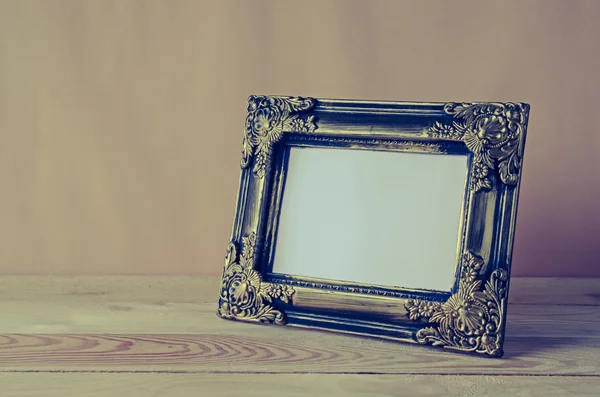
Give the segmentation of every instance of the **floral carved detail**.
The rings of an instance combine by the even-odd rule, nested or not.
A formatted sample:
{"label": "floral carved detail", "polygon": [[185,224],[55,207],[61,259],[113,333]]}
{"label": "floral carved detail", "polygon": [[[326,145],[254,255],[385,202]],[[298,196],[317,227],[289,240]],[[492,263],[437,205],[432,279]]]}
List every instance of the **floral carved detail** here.
{"label": "floral carved detail", "polygon": [[282,132],[312,132],[316,130],[315,116],[303,117],[301,113],[313,108],[316,101],[310,98],[292,97],[282,97],[250,96],[248,102],[248,114],[246,120],[241,165],[243,169],[249,166],[255,157],[253,171],[256,176],[261,178],[265,175],[267,163],[271,154],[272,147],[282,136]]}
{"label": "floral carved detail", "polygon": [[431,326],[419,330],[416,334],[418,343],[498,356],[502,356],[501,333],[504,326],[504,314],[507,301],[507,272],[502,269],[497,269],[492,272],[489,280],[484,282],[478,278],[484,263],[483,259],[470,253],[466,253],[463,258],[463,266],[458,291],[444,303],[418,300],[409,300],[405,305],[411,320],[426,320]]}
{"label": "floral carved detail", "polygon": [[221,318],[261,322],[264,323],[285,324],[286,320],[284,313],[273,305],[275,299],[285,302],[291,302],[294,290],[291,286],[263,282],[260,273],[254,270],[254,257],[256,241],[256,236],[253,232],[250,236],[242,238],[242,252],[238,256],[238,247],[234,242],[230,243],[227,248],[226,263],[222,278],[218,314]]}
{"label": "floral carved detail", "polygon": [[516,185],[521,167],[521,152],[522,138],[528,115],[528,111],[525,105],[517,103],[460,103],[449,103],[444,106],[445,113],[454,117],[451,125],[438,122],[428,129],[428,134],[432,137],[453,140],[462,140],[470,151],[474,153],[473,171],[470,188],[474,193],[484,189],[491,189],[491,170],[497,170],[501,181],[508,185]]}

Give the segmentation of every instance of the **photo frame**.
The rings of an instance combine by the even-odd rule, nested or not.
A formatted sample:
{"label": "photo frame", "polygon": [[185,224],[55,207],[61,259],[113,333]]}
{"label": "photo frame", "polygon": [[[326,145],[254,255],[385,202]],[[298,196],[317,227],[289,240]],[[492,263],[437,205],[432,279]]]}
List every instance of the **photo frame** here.
{"label": "photo frame", "polygon": [[[242,146],[241,175],[231,240],[228,246],[220,289],[217,314],[225,319],[311,328],[384,338],[497,357],[502,357],[513,242],[529,105],[524,103],[432,103],[360,101],[271,96],[250,96]],[[396,231],[408,237],[394,241]],[[413,204],[399,205],[395,200],[409,200]],[[439,263],[432,255],[444,254]],[[406,167],[402,161],[411,161],[414,167]],[[346,258],[335,266],[330,265],[341,257]],[[378,259],[370,260],[370,253],[377,253]],[[352,227],[359,218],[361,227]],[[365,196],[353,204],[352,198]],[[390,194],[392,187],[401,193]],[[419,272],[423,277],[408,277]],[[435,158],[436,166],[427,166]],[[331,221],[319,221],[332,215]],[[342,255],[352,249],[352,255]]]}

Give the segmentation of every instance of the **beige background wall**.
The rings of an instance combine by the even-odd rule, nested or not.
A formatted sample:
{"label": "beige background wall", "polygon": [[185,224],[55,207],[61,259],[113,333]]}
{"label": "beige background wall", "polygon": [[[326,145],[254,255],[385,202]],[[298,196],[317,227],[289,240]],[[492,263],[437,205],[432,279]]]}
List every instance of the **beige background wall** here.
{"label": "beige background wall", "polygon": [[240,147],[247,96],[252,93],[371,99],[440,101],[467,100],[527,101],[532,105],[513,267],[514,275],[600,275],[600,22],[600,1],[551,0],[469,1],[300,1],[0,0],[0,273],[139,274],[219,274],[231,226],[239,172]]}

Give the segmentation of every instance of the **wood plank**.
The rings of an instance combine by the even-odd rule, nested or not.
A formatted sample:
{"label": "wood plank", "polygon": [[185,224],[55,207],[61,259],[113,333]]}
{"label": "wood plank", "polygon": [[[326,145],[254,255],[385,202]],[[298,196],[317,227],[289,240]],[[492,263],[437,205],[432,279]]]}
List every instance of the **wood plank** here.
{"label": "wood plank", "polygon": [[[0,277],[0,311],[2,318],[0,325],[0,333],[195,333],[201,331],[205,333],[228,332],[229,325],[218,320],[214,317],[219,278],[213,277],[11,277]],[[510,304],[507,333],[508,338],[529,336],[544,337],[572,337],[581,338],[600,337],[600,312],[597,306],[591,305],[596,288],[600,286],[600,279],[570,279],[558,284],[546,281],[556,279],[516,279],[511,292],[511,301],[523,301],[520,297],[531,296],[530,301],[539,303],[531,305]],[[577,298],[569,297],[568,302],[578,302],[589,307],[540,305],[539,296],[544,296],[559,286],[571,285],[569,291],[578,291]],[[561,303],[556,293],[552,302]],[[531,295],[519,295],[519,290]],[[539,291],[538,297],[532,291]],[[519,286],[519,281],[527,280]]]}
{"label": "wood plank", "polygon": [[509,300],[510,304],[520,304],[531,305],[535,304],[546,305],[589,305],[600,306],[600,278],[549,278],[512,278],[510,287]]}
{"label": "wood plank", "polygon": [[[24,276],[1,276],[0,281],[0,301],[56,301],[77,299],[99,301],[126,301],[134,303],[156,304],[164,301],[182,303],[211,303],[217,300],[220,278],[214,276],[198,277],[156,276]],[[573,305],[591,305],[600,306],[600,278],[513,278],[511,281],[510,304]]]}
{"label": "wood plank", "polygon": [[244,374],[166,374],[46,373],[27,374],[19,373],[2,373],[0,379],[5,396],[18,397],[44,396],[109,397],[119,396],[136,397],[174,397],[201,396],[220,397],[241,395],[271,397],[279,397],[283,395],[332,396],[444,396],[534,396],[554,397],[575,396],[597,396],[600,391],[600,378],[590,377],[535,377],[485,376],[363,375],[325,375],[313,374],[263,375],[259,376]]}
{"label": "wood plank", "polygon": [[[331,373],[340,372],[361,373],[365,372],[418,374],[422,373],[598,375],[600,370],[600,306],[590,304],[596,283],[571,284],[573,291],[580,291],[580,305],[566,307],[556,298],[553,305],[530,304],[510,304],[504,360],[493,360],[374,339],[285,327],[271,327],[227,321],[217,318],[214,288],[218,278],[138,277],[8,277],[0,279],[0,291],[4,299],[0,300],[0,333],[5,334],[0,341],[0,370],[99,370],[134,371],[143,370],[210,372],[316,372]],[[539,281],[544,288],[552,285]]]}
{"label": "wood plank", "polygon": [[[261,327],[258,331],[253,324],[241,324],[219,319],[216,315],[216,303],[202,304],[169,302],[165,300],[155,303],[138,303],[127,301],[77,300],[55,302],[47,301],[0,301],[0,312],[2,316],[0,323],[0,333],[67,334],[82,333],[155,334],[214,333],[229,334],[248,333],[252,335],[266,332],[275,337],[283,337],[290,327],[268,327],[268,331]],[[575,338],[579,339],[600,338],[600,306],[571,306],[509,305],[506,334],[508,339],[517,337],[554,338]]]}
{"label": "wood plank", "polygon": [[[150,334],[213,333],[228,333],[232,323],[219,320],[215,315],[218,278],[142,277],[0,277],[0,311],[2,318],[0,325],[0,333],[85,333]],[[508,311],[507,338],[520,337],[534,337],[600,338],[600,306],[591,304],[596,286],[600,287],[599,279],[592,279],[585,282],[580,279],[570,279],[571,291],[579,291],[578,299],[569,299],[582,304],[575,306],[561,304],[557,293],[553,301],[557,305],[540,305],[541,300],[530,299],[538,304],[526,304],[510,303]],[[548,293],[548,288],[557,286],[542,279],[535,279],[540,286],[540,297]],[[519,302],[519,283],[511,290],[511,297],[516,295]],[[536,289],[528,282],[523,284],[528,292]],[[582,287],[578,287],[576,281],[581,283]]]}
{"label": "wood plank", "polygon": [[598,358],[598,340],[588,345],[572,339],[530,338],[514,339],[508,342],[506,348],[508,352],[504,359],[492,359],[373,339],[337,335],[325,332],[308,332],[291,328],[279,338],[244,333],[237,335],[202,334],[191,335],[3,335],[0,339],[0,371],[136,371],[188,372],[199,373],[353,373],[412,374],[575,375],[600,376],[600,362]]}
{"label": "wood plank", "polygon": [[212,276],[204,277],[153,276],[0,276],[0,300],[41,302],[42,301],[58,302],[62,301],[101,302],[124,301],[135,303],[159,304],[165,301],[180,303],[211,303],[216,301],[220,284],[220,278]]}

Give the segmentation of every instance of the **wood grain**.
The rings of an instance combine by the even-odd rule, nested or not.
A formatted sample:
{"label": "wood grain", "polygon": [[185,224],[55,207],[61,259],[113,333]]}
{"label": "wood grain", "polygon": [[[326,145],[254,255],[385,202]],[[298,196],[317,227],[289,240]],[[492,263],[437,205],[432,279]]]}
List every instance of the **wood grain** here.
{"label": "wood grain", "polygon": [[[50,302],[4,301],[0,300],[0,311],[3,317],[0,323],[0,333],[40,333],[44,334],[63,333],[112,333],[129,334],[214,333],[229,334],[233,333],[266,334],[274,337],[287,334],[291,328],[261,327],[257,330],[252,324],[232,324],[216,317],[216,303],[204,304],[182,303],[163,301],[151,303],[139,303],[127,301],[66,301]],[[507,323],[507,339],[523,337],[528,339],[532,334],[538,337],[600,338],[600,306],[575,306],[509,305]]]}
{"label": "wood grain", "polygon": [[[2,316],[0,323],[0,333],[28,333],[51,334],[57,333],[172,334],[190,333],[266,335],[271,338],[285,337],[290,329],[256,327],[219,320],[215,315],[219,281],[217,277],[15,277],[0,277],[0,312]],[[510,294],[511,300],[508,311],[507,338],[509,342],[514,338],[569,338],[584,339],[600,337],[600,306],[596,305],[596,297],[600,296],[600,279],[531,279],[517,279],[513,281]]]}
{"label": "wood grain", "polygon": [[141,371],[208,373],[338,373],[433,374],[573,375],[600,376],[600,363],[598,359],[598,339],[587,345],[564,339],[521,339],[511,341],[507,347],[507,357],[500,360],[479,357],[390,342],[318,332],[291,329],[279,338],[242,333],[238,335],[199,334],[195,335],[120,335],[116,334],[94,335],[3,335],[0,339],[0,371],[118,371],[122,372]]}
{"label": "wood grain", "polygon": [[553,397],[576,396],[597,396],[600,390],[597,379],[586,377],[519,377],[392,375],[344,375],[294,374],[278,375],[268,374],[259,376],[239,374],[235,376],[220,374],[76,374],[69,373],[15,374],[0,374],[0,379],[5,395],[15,397],[43,396],[48,397],[112,397],[116,396],[139,397],[168,397],[201,396],[220,397],[240,395],[270,397],[293,396],[369,396],[373,397],[400,396],[439,396],[456,397],[535,396]]}
{"label": "wood grain", "polygon": [[200,391],[209,391],[211,396],[230,395],[251,390],[266,396],[286,390],[302,395],[313,395],[319,391],[342,395],[396,395],[399,389],[406,395],[542,395],[546,396],[593,395],[600,387],[600,280],[514,279],[508,312],[505,359],[491,359],[376,339],[294,328],[256,325],[222,320],[215,315],[219,279],[214,277],[2,277],[0,281],[0,383],[12,385],[3,395],[17,396],[44,395],[116,395],[196,395]]}
{"label": "wood grain", "polygon": [[[493,360],[380,340],[309,330],[248,324],[222,320],[215,315],[219,279],[214,277],[2,277],[0,281],[0,311],[3,315],[0,330],[0,371],[13,370],[158,371],[219,372],[298,373],[314,372],[435,374],[507,374],[600,375],[600,307],[593,301],[600,286],[599,280],[566,279],[561,283],[554,279],[516,280],[510,294],[520,302],[530,295],[532,304],[511,303],[508,312],[505,359]],[[562,290],[570,290],[569,301],[574,305],[565,305],[553,291]],[[546,299],[552,303],[541,304]]]}

